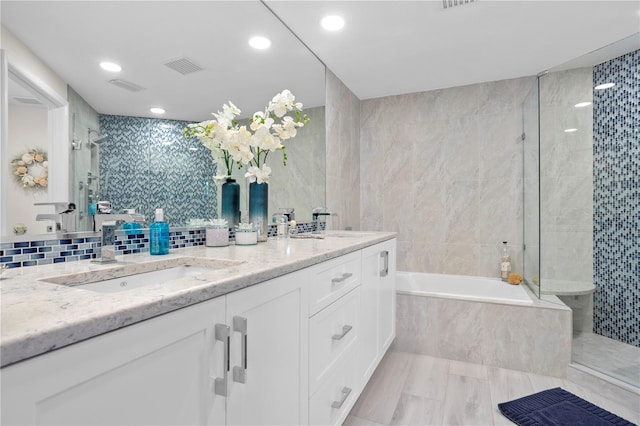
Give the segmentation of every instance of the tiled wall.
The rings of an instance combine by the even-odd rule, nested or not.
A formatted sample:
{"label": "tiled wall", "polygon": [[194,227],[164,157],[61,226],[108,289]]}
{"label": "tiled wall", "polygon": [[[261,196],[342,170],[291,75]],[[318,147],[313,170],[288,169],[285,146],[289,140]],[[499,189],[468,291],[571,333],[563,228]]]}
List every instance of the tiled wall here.
{"label": "tiled wall", "polygon": [[123,209],[132,208],[146,216],[148,222],[153,222],[155,208],[164,208],[165,220],[171,225],[184,225],[188,219],[209,219],[215,216],[217,209],[217,189],[213,179],[216,173],[210,151],[194,140],[188,140],[180,134],[188,122],[181,121],[107,115],[100,115],[100,133],[109,135],[109,139],[100,145],[100,198],[111,201],[115,210],[119,212]]}
{"label": "tiled wall", "polygon": [[593,232],[594,236],[594,282],[597,288],[594,301],[594,332],[640,347],[640,142],[640,49],[594,67],[593,74],[593,85],[615,81],[616,87],[594,92],[593,150],[594,158],[593,196],[594,210]]}
{"label": "tiled wall", "polygon": [[[88,215],[89,191],[95,192],[97,188],[97,181],[88,182],[88,173],[91,172],[93,176],[98,175],[98,148],[90,143],[88,139],[95,140],[100,136],[99,132],[100,126],[98,113],[78,94],[69,86],[68,91],[70,130],[70,137],[79,149],[70,149],[70,163],[72,168],[70,182],[71,201],[77,205],[76,231],[91,231],[93,227],[93,217]],[[89,129],[96,131],[89,134]]]}
{"label": "tiled wall", "polygon": [[[331,227],[338,230],[351,229],[356,230],[361,228],[361,203],[366,203],[368,199],[366,192],[367,186],[371,184],[369,174],[363,176],[366,181],[361,177],[360,124],[360,101],[331,71],[327,70],[327,104],[326,108],[327,120],[326,175],[326,205],[330,211],[337,214],[331,218]],[[372,183],[379,184],[379,180]]]}
{"label": "tiled wall", "polygon": [[521,78],[361,101],[361,213],[362,229],[398,232],[398,270],[488,276],[497,276],[501,241],[508,241],[512,249],[513,271],[522,272],[522,163],[523,101],[534,83],[535,78]]}
{"label": "tiled wall", "polygon": [[[101,244],[101,238],[91,233],[80,233],[73,237],[55,238],[43,240],[26,240],[15,242],[0,243],[0,264],[5,264],[10,268],[25,267],[91,259],[99,256]],[[149,251],[149,238],[148,229],[141,229],[138,233],[126,235],[123,231],[117,231],[116,242],[116,255],[125,255]],[[176,249],[204,245],[206,240],[204,228],[179,228],[170,231],[170,249]],[[296,228],[296,233],[308,233],[316,230],[314,223],[297,223]],[[270,225],[268,232],[269,238],[277,236],[277,229],[276,225]],[[235,231],[230,228],[230,242],[235,241]]]}
{"label": "tiled wall", "polygon": [[[592,180],[593,158],[593,107],[576,108],[575,103],[592,101],[592,69],[589,67],[550,73],[540,78],[540,192],[541,272],[543,292],[545,280],[565,280],[591,283],[593,274],[592,261],[593,185]],[[570,128],[576,128],[575,132],[564,132]]]}
{"label": "tiled wall", "polygon": [[396,350],[449,359],[560,377],[564,377],[571,358],[571,310],[560,307],[524,306],[402,294],[397,295],[397,337],[393,344]]}

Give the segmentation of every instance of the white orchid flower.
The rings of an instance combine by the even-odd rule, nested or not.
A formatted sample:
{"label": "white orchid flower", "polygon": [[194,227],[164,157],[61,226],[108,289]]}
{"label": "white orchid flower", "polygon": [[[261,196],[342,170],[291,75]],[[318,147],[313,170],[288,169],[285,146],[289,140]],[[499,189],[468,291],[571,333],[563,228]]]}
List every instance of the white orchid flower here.
{"label": "white orchid flower", "polygon": [[279,118],[283,117],[288,111],[292,109],[294,103],[295,97],[289,90],[285,89],[280,93],[274,96],[274,97],[269,105],[268,110],[272,112]]}
{"label": "white orchid flower", "polygon": [[248,178],[249,182],[252,183],[256,182],[259,184],[268,183],[268,179],[271,172],[271,168],[265,164],[260,168],[253,166],[249,167],[247,173],[245,173],[245,177]]}

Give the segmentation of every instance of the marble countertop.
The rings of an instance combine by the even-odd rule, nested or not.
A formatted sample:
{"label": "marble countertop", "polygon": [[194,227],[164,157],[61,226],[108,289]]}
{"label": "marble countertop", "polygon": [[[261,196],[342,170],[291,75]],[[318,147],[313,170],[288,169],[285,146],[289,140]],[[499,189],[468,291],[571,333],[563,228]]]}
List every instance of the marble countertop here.
{"label": "marble countertop", "polygon": [[[328,234],[325,239],[272,239],[254,246],[198,247],[171,250],[167,256],[154,256],[144,253],[117,257],[118,263],[103,265],[84,261],[11,269],[5,272],[0,279],[1,309],[0,362],[4,366],[150,318],[272,279],[395,237],[395,233],[342,231]],[[157,269],[158,261],[180,262],[175,258],[190,257],[238,261],[234,265],[204,273],[196,278],[186,278],[113,293],[103,293],[42,281],[47,278],[91,272],[98,280],[114,276],[114,268],[126,267],[139,273]]]}

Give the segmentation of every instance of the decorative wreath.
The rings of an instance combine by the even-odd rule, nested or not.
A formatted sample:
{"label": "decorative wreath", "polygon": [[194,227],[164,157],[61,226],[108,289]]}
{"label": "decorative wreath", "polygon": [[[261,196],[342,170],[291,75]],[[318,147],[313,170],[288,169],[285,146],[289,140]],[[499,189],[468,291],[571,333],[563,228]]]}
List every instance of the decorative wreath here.
{"label": "decorative wreath", "polygon": [[17,155],[11,162],[10,165],[17,182],[27,189],[40,189],[47,188],[48,184],[48,169],[47,152],[38,148],[33,148],[22,154]]}

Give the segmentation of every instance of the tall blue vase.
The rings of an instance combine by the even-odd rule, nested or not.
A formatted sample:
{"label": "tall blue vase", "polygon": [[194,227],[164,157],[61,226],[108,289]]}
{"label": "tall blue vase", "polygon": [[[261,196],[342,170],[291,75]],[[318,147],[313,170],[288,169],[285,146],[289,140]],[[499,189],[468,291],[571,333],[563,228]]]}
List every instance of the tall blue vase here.
{"label": "tall blue vase", "polygon": [[258,229],[258,241],[262,242],[267,241],[268,233],[268,184],[266,183],[259,184],[256,182],[249,184],[249,219]]}
{"label": "tall blue vase", "polygon": [[239,223],[240,223],[240,186],[233,178],[227,178],[225,183],[221,187],[222,191],[222,195],[221,218],[227,220],[228,226],[233,227]]}

